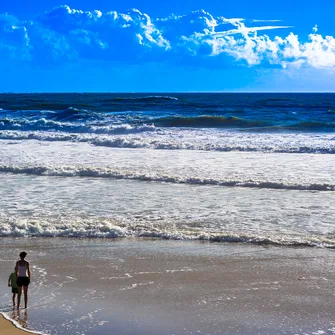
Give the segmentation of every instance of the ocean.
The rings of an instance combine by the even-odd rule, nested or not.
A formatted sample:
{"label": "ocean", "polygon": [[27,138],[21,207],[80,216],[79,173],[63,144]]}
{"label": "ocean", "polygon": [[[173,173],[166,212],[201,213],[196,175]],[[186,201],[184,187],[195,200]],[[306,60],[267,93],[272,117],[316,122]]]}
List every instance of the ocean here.
{"label": "ocean", "polygon": [[335,239],[333,198],[335,189],[335,94],[219,94],[215,93],[126,94],[107,93],[101,94],[74,94],[0,94],[0,101],[0,198],[0,236],[59,237],[155,237],[167,239],[189,239],[266,244],[335,247]]}
{"label": "ocean", "polygon": [[335,94],[148,93],[114,93],[70,94],[0,94],[0,280],[5,284],[20,251],[25,250],[32,269],[28,311],[12,309],[10,290],[0,285],[0,313],[15,322],[19,327],[54,335],[150,334],[154,335],[215,334],[238,335],[290,335],[335,334],[333,303],[334,298],[335,206]]}

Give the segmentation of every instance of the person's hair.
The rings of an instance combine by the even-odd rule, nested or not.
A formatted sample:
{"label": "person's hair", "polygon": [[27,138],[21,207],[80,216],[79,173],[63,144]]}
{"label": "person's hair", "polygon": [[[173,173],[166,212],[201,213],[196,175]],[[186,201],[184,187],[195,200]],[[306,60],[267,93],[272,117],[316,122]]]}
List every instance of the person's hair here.
{"label": "person's hair", "polygon": [[23,253],[22,251],[19,255],[21,259],[22,257],[24,259],[26,257],[27,253],[23,251]]}

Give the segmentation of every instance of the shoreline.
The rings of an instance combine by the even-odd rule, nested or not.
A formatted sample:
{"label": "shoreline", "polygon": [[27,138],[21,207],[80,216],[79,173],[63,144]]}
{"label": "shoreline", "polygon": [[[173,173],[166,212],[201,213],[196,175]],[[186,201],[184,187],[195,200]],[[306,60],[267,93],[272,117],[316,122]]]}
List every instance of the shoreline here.
{"label": "shoreline", "polygon": [[[240,247],[268,247],[288,249],[298,249],[331,250],[335,250],[335,245],[333,240],[317,241],[315,235],[309,241],[305,235],[300,236],[303,240],[297,240],[295,236],[289,237],[286,233],[277,234],[278,240],[270,240],[268,232],[260,236],[243,234],[239,234],[236,232],[227,233],[213,232],[201,234],[194,233],[194,235],[180,236],[175,236],[171,233],[170,237],[162,236],[158,236],[153,231],[152,236],[148,235],[139,235],[102,236],[67,236],[37,235],[15,236],[8,235],[0,236],[0,239],[21,239],[23,238],[47,240],[57,239],[61,239],[77,241],[87,241],[103,243],[110,242],[118,242],[125,241],[132,242],[136,241],[163,242],[167,241],[174,242],[207,244],[220,245],[230,245]],[[288,239],[284,242],[280,243],[279,236]]]}
{"label": "shoreline", "polygon": [[42,333],[38,332],[34,332],[30,330],[26,329],[24,329],[18,325],[17,325],[15,321],[7,317],[1,312],[0,315],[0,335],[18,335],[37,334],[42,335]]}

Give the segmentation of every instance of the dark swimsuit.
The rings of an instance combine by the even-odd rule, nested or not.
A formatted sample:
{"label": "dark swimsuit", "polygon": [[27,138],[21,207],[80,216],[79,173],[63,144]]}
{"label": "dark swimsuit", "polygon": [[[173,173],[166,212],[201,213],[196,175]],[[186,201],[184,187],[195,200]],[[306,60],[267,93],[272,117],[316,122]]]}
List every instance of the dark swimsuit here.
{"label": "dark swimsuit", "polygon": [[[26,276],[27,266],[27,264],[26,261],[24,266],[17,264],[18,268],[18,272],[19,276],[17,278],[17,286],[19,287],[23,287],[21,286],[27,287],[29,285],[30,281],[30,279]],[[26,274],[24,275],[22,275],[22,274]],[[20,273],[21,275],[20,277]],[[23,268],[25,269],[22,269]]]}
{"label": "dark swimsuit", "polygon": [[27,287],[30,283],[30,279],[27,277],[18,277],[17,280],[17,286],[19,287],[23,287],[21,286]]}

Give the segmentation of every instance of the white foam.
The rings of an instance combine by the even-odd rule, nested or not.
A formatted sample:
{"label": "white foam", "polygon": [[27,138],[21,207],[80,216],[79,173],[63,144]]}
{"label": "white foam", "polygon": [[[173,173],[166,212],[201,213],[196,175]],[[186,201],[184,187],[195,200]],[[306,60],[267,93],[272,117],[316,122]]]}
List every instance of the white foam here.
{"label": "white foam", "polygon": [[7,131],[0,131],[0,139],[7,140],[26,140],[53,141],[86,142],[97,146],[117,148],[145,148],[165,150],[198,150],[228,152],[231,151],[254,152],[301,153],[324,153],[335,154],[335,141],[334,134],[296,134],[286,133],[282,134],[272,133],[248,133],[227,131],[201,130],[177,129],[165,129],[157,128],[152,125],[137,126],[123,125],[100,127],[98,130],[91,127],[85,131],[80,128],[75,133],[72,128],[71,132],[66,132],[66,129],[61,132],[49,131],[23,131],[17,130]]}
{"label": "white foam", "polygon": [[39,133],[50,132],[64,132],[66,137],[66,133],[71,134],[71,136],[76,136],[76,134],[120,134],[124,135],[129,134],[135,134],[143,132],[150,132],[156,129],[154,125],[143,125],[133,126],[129,124],[114,124],[102,126],[98,126],[82,124],[76,124],[68,122],[63,122],[51,120],[47,120],[44,118],[32,121],[28,120],[8,120],[0,122],[0,128],[7,130],[1,131],[1,137],[6,136],[11,134],[15,134],[15,131],[24,132],[29,131],[38,136]]}
{"label": "white foam", "polygon": [[20,166],[0,165],[0,173],[30,174],[40,176],[49,176],[72,177],[78,176],[81,177],[94,177],[101,178],[124,179],[155,182],[164,182],[181,184],[202,185],[213,185],[231,187],[262,188],[277,189],[300,190],[335,191],[335,183],[309,183],[306,181],[300,184],[289,180],[280,182],[274,181],[265,181],[246,179],[234,179],[227,177],[221,179],[194,177],[179,175],[169,175],[157,173],[138,171],[119,169],[94,167],[90,168],[73,166]]}
{"label": "white foam", "polygon": [[167,274],[168,273],[183,272],[187,272],[194,271],[190,268],[184,268],[182,269],[175,269],[165,270]]}
{"label": "white foam", "polygon": [[43,335],[48,335],[46,334],[41,332],[35,331],[31,331],[26,328],[22,327],[19,322],[16,321],[10,318],[6,313],[0,312],[0,313],[5,319],[9,321],[17,328],[27,333]]}
{"label": "white foam", "polygon": [[[328,238],[323,236],[311,235],[301,235],[301,236],[267,232],[266,235],[256,231],[248,234],[244,232],[232,231],[221,232],[219,226],[217,232],[208,233],[204,228],[201,232],[198,228],[192,229],[190,226],[186,231],[183,225],[178,228],[169,221],[164,222],[160,221],[159,225],[154,225],[149,220],[145,226],[143,220],[137,229],[133,219],[128,222],[124,220],[105,220],[96,219],[68,217],[63,219],[59,218],[55,219],[49,218],[47,220],[35,218],[30,222],[28,218],[4,218],[3,215],[0,219],[0,236],[5,237],[78,237],[96,238],[149,237],[177,240],[179,239],[188,240],[205,240],[218,242],[247,243],[263,245],[306,246],[335,247],[335,238]],[[193,271],[189,268],[183,269],[167,269],[166,273]],[[102,279],[127,279],[133,277],[127,273],[124,276],[108,277]],[[59,285],[74,281],[77,279],[68,276],[69,281],[65,281]],[[32,225],[38,225],[40,229],[31,229]]]}
{"label": "white foam", "polygon": [[335,238],[333,222],[334,213],[333,198],[335,168],[333,155],[264,153],[252,152],[222,152],[186,150],[114,149],[103,147],[97,147],[85,142],[58,142],[26,140],[20,142],[0,141],[0,199],[0,236],[92,237],[103,238],[130,237],[151,237],[171,239],[194,239],[215,241],[289,245],[309,245],[332,246]]}
{"label": "white foam", "polygon": [[124,288],[119,289],[120,291],[131,290],[136,288],[140,286],[146,286],[154,284],[154,281],[148,281],[150,282],[138,283],[133,283],[132,285],[124,287]]}

